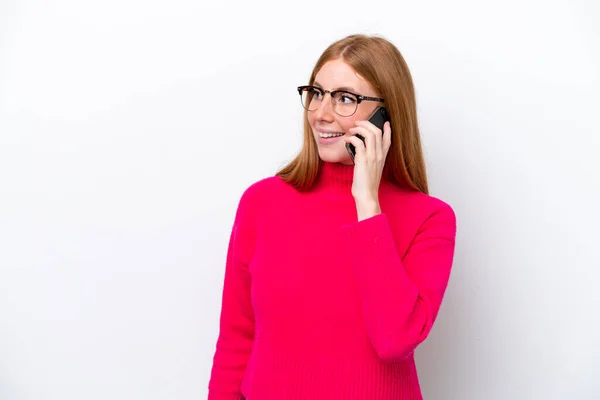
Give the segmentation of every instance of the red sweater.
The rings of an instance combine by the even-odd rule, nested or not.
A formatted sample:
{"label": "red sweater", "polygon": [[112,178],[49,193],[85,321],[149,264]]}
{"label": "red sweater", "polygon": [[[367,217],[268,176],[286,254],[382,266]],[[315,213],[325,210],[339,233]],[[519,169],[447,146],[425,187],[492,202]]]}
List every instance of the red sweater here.
{"label": "red sweater", "polygon": [[407,400],[422,399],[413,353],[415,349],[428,335],[436,318],[449,279],[455,244],[456,222],[452,208],[441,200],[415,191],[408,191],[384,180],[380,183],[379,198],[382,213],[358,222],[355,202],[351,192],[353,167],[324,162],[314,189],[307,193],[299,192],[276,176],[257,181],[245,191],[239,203],[229,243],[224,283],[220,327],[209,385],[209,400],[354,400]]}

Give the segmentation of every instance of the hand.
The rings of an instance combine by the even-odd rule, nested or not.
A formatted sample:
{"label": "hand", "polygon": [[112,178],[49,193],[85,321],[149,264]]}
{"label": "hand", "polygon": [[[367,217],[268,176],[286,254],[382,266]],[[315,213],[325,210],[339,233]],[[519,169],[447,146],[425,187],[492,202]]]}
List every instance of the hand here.
{"label": "hand", "polygon": [[378,192],[387,154],[391,145],[391,129],[389,121],[385,123],[383,129],[383,136],[380,129],[368,121],[355,121],[356,126],[348,131],[353,134],[359,134],[365,138],[365,144],[356,136],[343,137],[346,143],[351,143],[355,146],[356,152],[354,161],[355,163],[352,190],[352,194],[357,204],[357,210],[359,214],[359,220],[375,215],[381,212],[379,206]]}

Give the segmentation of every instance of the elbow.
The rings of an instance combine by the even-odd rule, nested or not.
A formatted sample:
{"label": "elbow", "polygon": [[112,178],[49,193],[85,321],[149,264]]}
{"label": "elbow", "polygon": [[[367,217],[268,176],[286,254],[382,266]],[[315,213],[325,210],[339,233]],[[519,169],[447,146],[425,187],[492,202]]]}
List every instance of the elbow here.
{"label": "elbow", "polygon": [[408,318],[400,318],[390,321],[385,325],[381,324],[372,327],[377,329],[371,329],[370,334],[371,342],[376,353],[383,362],[401,362],[412,356],[417,346],[427,338],[433,326],[435,315],[427,308],[421,308],[419,312],[412,312]]}
{"label": "elbow", "polygon": [[426,324],[420,328],[411,332],[404,329],[395,331],[395,334],[389,334],[384,337],[373,338],[372,343],[375,351],[379,358],[384,362],[391,363],[404,361],[413,355],[416,347],[426,339],[431,329],[431,324]]}
{"label": "elbow", "polygon": [[393,344],[389,343],[381,344],[377,346],[374,346],[376,353],[380,360],[387,363],[391,363],[400,362],[404,361],[414,354],[414,351],[418,344],[414,342],[402,342],[404,343]]}

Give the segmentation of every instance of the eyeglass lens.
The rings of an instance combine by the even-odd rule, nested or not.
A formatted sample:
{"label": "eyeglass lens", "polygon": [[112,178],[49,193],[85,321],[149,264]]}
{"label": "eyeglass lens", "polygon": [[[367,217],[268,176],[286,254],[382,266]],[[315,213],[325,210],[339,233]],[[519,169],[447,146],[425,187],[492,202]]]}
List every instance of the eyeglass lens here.
{"label": "eyeglass lens", "polygon": [[[334,96],[331,99],[334,112],[335,112],[342,116],[350,116],[356,111],[358,103],[358,99],[350,93],[342,92],[336,92]],[[324,96],[323,92],[313,88],[307,88],[301,92],[301,98],[302,104],[307,111],[316,111],[320,106]]]}

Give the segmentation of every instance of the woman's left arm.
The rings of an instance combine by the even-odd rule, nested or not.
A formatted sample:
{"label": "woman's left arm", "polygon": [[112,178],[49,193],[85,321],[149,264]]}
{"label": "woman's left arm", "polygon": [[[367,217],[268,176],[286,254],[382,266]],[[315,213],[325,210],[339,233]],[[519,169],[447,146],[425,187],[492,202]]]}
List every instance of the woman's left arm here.
{"label": "woman's left arm", "polygon": [[456,217],[451,207],[440,201],[440,206],[422,224],[410,244],[403,258],[399,254],[388,218],[384,212],[343,227],[345,242],[352,260],[370,340],[380,358],[386,361],[400,361],[412,354],[414,350],[428,335],[437,316],[449,279],[455,249]]}

